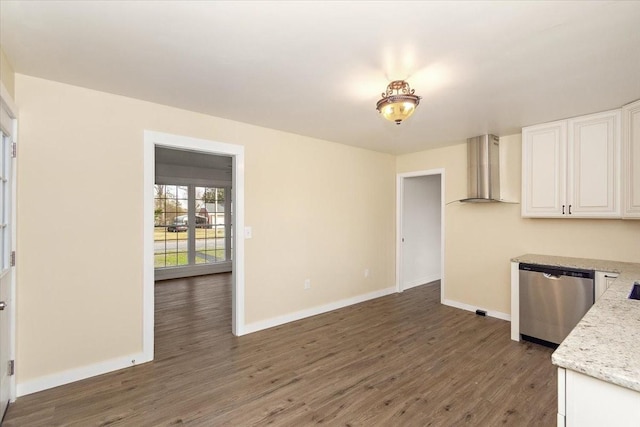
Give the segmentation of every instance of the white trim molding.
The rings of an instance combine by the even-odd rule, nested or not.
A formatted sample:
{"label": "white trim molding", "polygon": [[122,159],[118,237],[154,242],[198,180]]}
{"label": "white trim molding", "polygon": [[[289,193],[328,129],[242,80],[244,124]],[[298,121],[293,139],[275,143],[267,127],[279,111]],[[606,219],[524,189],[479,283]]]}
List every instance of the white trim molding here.
{"label": "white trim molding", "polygon": [[175,267],[170,267],[157,270],[154,276],[156,281],[162,280],[166,280],[204,275],[232,272],[232,261],[222,261],[211,264],[203,264]]}
{"label": "white trim molding", "polygon": [[511,321],[511,316],[508,314],[492,310],[488,310],[480,307],[474,306],[456,301],[447,299],[442,301],[442,304],[452,307],[468,311],[474,312],[479,309],[485,311],[487,316],[496,318],[507,321]]}
{"label": "white trim molding", "polygon": [[402,287],[402,236],[403,232],[402,228],[404,184],[404,179],[409,178],[434,175],[440,175],[441,185],[440,191],[441,215],[441,255],[440,276],[429,281],[437,280],[441,280],[440,299],[441,303],[444,303],[445,287],[445,200],[445,168],[436,168],[438,169],[424,170],[397,174],[396,183],[396,263],[396,281],[395,286],[396,292],[400,292],[413,286],[408,286]]}
{"label": "white trim molding", "polygon": [[309,317],[325,313],[359,303],[389,295],[396,292],[395,286],[356,296],[315,307],[264,320],[245,325],[245,333],[252,333]]}
{"label": "white trim molding", "polygon": [[85,379],[136,365],[145,359],[145,353],[140,353],[116,358],[90,365],[72,369],[23,382],[17,384],[17,397],[23,396]]}

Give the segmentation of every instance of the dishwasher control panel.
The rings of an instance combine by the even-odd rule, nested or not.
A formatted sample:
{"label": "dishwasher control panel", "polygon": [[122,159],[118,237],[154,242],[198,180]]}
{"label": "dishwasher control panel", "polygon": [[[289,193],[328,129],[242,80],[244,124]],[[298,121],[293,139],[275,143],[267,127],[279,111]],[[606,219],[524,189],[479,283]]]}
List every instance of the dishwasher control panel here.
{"label": "dishwasher control panel", "polygon": [[540,272],[560,276],[565,276],[583,278],[588,278],[595,279],[595,272],[591,270],[571,269],[564,267],[520,263],[518,268],[521,270],[536,272]]}

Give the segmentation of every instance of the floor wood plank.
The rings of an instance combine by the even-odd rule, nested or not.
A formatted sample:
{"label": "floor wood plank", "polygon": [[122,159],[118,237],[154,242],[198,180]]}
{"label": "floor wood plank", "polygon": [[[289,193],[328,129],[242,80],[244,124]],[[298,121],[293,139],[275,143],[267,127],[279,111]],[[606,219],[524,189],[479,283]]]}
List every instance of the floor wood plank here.
{"label": "floor wood plank", "polygon": [[439,283],[424,285],[409,290],[239,338],[231,335],[231,279],[229,273],[158,282],[156,286],[156,361],[19,398],[9,409],[3,426],[247,426],[262,425],[299,426],[317,424],[336,426],[433,426],[474,425],[551,426],[556,424],[556,371],[549,361],[552,350],[535,344],[510,341],[510,323],[441,305]]}

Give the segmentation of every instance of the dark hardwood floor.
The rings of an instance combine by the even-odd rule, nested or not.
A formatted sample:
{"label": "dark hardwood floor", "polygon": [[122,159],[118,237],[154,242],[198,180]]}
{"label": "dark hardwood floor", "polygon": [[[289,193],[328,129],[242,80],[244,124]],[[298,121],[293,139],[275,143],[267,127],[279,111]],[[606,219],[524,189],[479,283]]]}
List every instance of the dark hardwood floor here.
{"label": "dark hardwood floor", "polygon": [[509,339],[510,323],[439,305],[439,284],[428,285],[238,338],[230,334],[230,274],[158,282],[156,286],[156,361],[19,398],[9,409],[3,426],[171,426],[188,424],[194,426],[251,426],[258,425],[299,426],[319,424],[334,426],[551,426],[556,424],[556,372],[550,361],[551,350],[535,344],[514,342]]}

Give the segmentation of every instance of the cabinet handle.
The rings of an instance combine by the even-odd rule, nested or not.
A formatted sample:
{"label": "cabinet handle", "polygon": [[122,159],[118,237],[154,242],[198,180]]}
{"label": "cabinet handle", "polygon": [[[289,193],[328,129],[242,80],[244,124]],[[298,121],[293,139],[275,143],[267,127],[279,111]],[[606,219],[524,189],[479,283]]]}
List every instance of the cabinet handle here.
{"label": "cabinet handle", "polygon": [[568,211],[569,215],[573,214],[571,213],[571,209],[572,205],[570,204],[568,208],[569,208]]}
{"label": "cabinet handle", "polygon": [[614,279],[618,277],[616,276],[604,275],[605,278],[614,278]]}
{"label": "cabinet handle", "polygon": [[565,206],[563,203],[562,208],[562,213],[564,216],[565,212]]}

